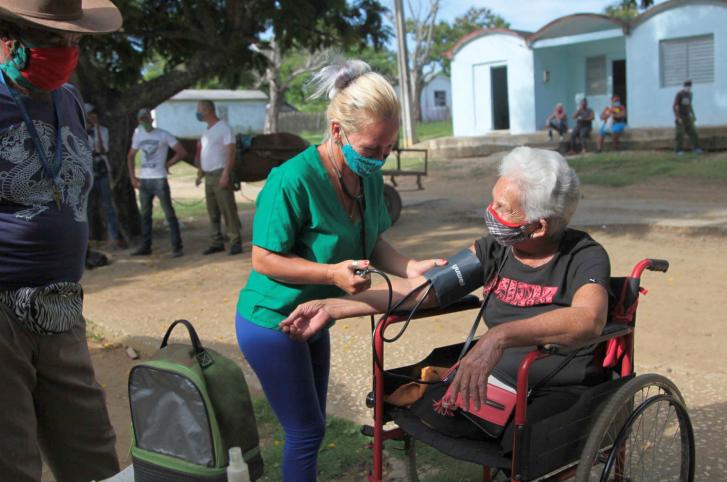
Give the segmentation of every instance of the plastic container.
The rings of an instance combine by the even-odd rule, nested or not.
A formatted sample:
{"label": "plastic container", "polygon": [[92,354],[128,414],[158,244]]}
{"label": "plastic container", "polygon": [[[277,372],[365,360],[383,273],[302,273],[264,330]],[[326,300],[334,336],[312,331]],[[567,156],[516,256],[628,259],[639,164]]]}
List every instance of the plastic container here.
{"label": "plastic container", "polygon": [[247,465],[242,456],[242,452],[240,447],[233,447],[229,449],[229,464],[227,468],[227,482],[250,482],[250,479]]}

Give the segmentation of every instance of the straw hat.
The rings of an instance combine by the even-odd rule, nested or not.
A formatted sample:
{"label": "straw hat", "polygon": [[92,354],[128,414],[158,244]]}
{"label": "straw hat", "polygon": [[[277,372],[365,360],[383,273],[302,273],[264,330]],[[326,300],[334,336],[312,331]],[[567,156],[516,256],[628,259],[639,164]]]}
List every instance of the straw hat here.
{"label": "straw hat", "polygon": [[91,34],[112,32],[118,30],[122,24],[122,16],[117,7],[109,0],[0,0],[0,18],[4,18],[10,21],[21,20],[36,27],[68,32]]}

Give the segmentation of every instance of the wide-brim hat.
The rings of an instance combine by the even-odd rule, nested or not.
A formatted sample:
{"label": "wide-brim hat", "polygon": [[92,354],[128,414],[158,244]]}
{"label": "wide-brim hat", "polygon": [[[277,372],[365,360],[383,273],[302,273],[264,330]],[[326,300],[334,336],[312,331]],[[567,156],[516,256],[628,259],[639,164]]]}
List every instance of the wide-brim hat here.
{"label": "wide-brim hat", "polygon": [[92,34],[108,33],[118,30],[122,24],[122,16],[118,8],[109,0],[0,0],[0,18],[5,18],[11,21],[18,19],[37,27],[60,31],[77,33]]}

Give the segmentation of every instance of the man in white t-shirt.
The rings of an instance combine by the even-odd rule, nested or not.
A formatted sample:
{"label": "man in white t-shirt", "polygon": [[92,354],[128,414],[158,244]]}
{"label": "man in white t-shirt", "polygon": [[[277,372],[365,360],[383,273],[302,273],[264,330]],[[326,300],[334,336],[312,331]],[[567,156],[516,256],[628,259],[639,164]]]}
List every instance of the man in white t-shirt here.
{"label": "man in white t-shirt", "polygon": [[[158,197],[170,230],[171,244],[173,249],[171,257],[178,257],[183,255],[183,249],[179,225],[172,203],[169,185],[167,181],[168,169],[185,157],[187,153],[183,146],[175,137],[165,130],[153,127],[153,120],[149,109],[143,108],[136,114],[139,125],[133,134],[132,145],[127,157],[130,178],[133,186],[138,189],[141,207],[143,244],[131,255],[150,255],[152,240],[152,215],[153,197]],[[135,164],[136,154],[141,151],[141,169],[138,179],[135,172]],[[167,161],[168,153],[170,146],[175,154]]]}
{"label": "man in white t-shirt", "polygon": [[231,177],[234,164],[235,152],[235,137],[231,128],[226,122],[217,117],[214,103],[208,99],[198,102],[196,115],[198,120],[206,123],[207,127],[200,140],[200,145],[195,160],[198,170],[196,185],[200,184],[204,177],[206,203],[210,224],[210,231],[211,241],[209,247],[202,254],[207,255],[225,250],[223,238],[220,221],[223,217],[225,224],[230,245],[229,254],[236,255],[242,253],[241,230],[241,225],[235,200]]}

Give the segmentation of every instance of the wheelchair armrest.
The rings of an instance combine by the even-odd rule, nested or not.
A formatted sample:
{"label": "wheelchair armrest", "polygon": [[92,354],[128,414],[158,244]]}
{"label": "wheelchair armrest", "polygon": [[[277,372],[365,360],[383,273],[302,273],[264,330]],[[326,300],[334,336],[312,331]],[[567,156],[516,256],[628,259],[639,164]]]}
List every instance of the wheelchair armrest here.
{"label": "wheelchair armrest", "polygon": [[588,346],[599,344],[610,339],[619,337],[627,334],[633,332],[633,327],[625,324],[610,323],[605,326],[601,336],[572,345],[567,346],[555,344],[549,344],[538,347],[539,350],[550,354],[568,354]]}
{"label": "wheelchair armrest", "polygon": [[[481,300],[475,295],[469,295],[465,296],[459,300],[443,308],[440,307],[418,310],[412,318],[416,319],[457,312],[480,308],[481,304]],[[393,316],[406,318],[409,314],[409,310],[398,310],[390,314]]]}

